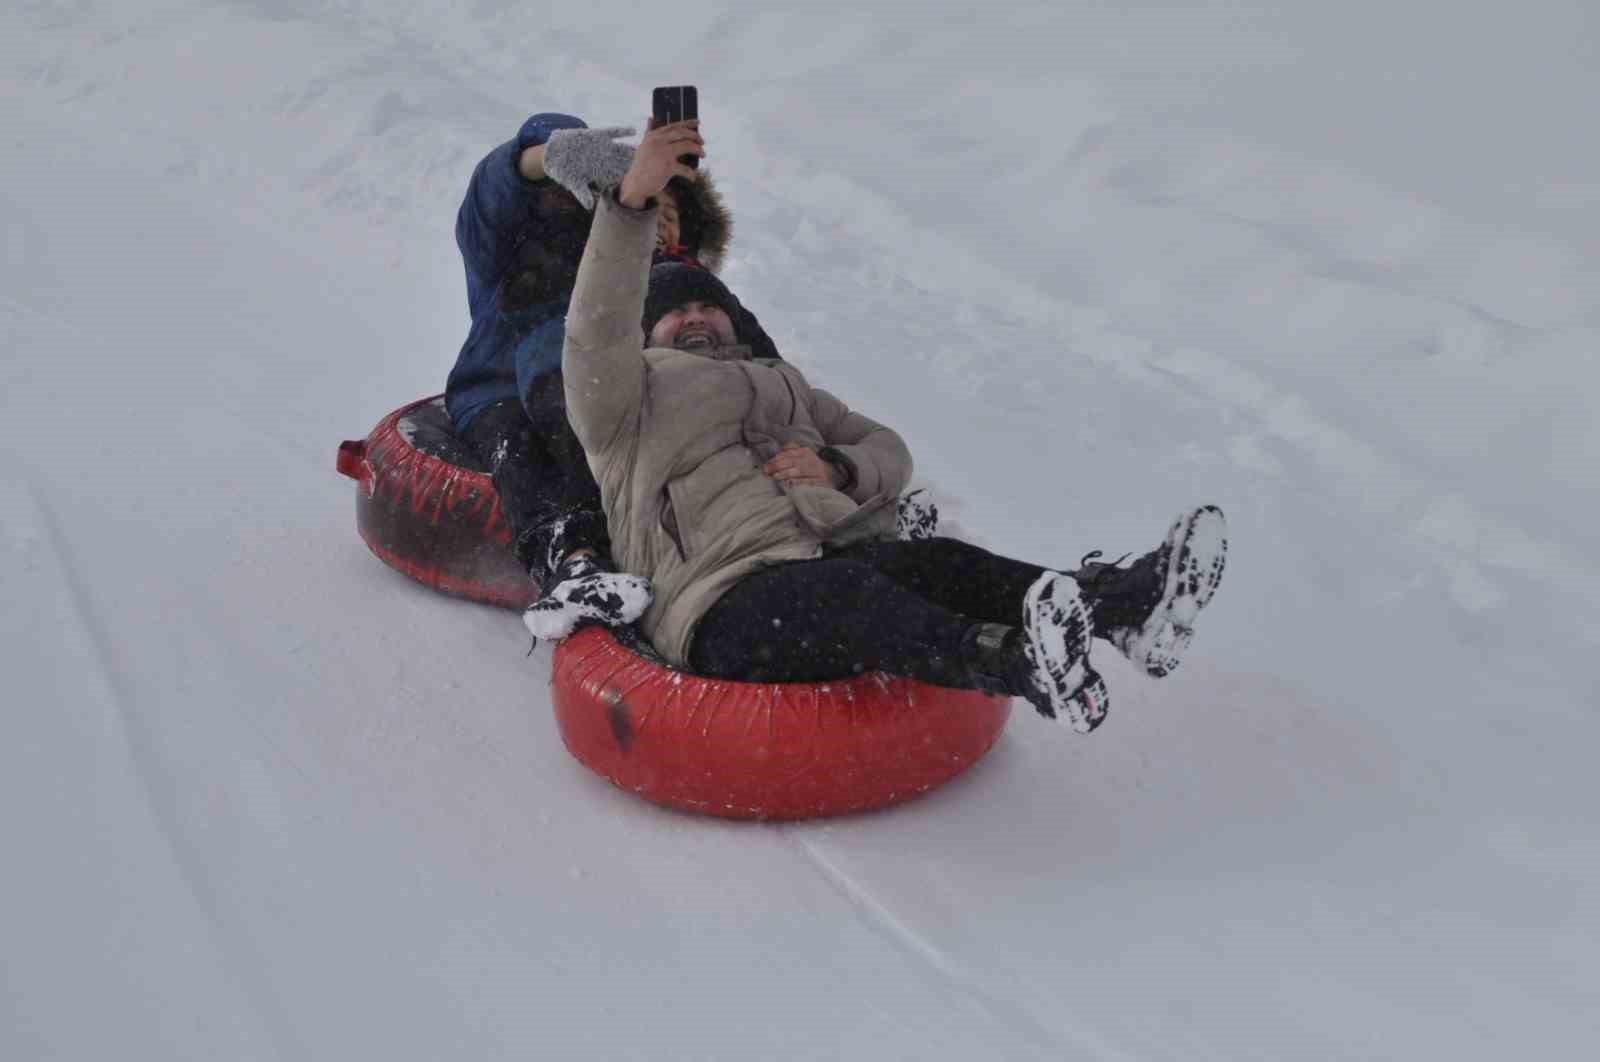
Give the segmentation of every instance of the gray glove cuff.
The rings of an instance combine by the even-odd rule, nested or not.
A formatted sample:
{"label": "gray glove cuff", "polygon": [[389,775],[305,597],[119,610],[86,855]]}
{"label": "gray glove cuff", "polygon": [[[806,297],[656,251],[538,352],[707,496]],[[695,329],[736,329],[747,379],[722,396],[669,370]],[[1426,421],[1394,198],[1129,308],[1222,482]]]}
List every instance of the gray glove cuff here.
{"label": "gray glove cuff", "polygon": [[634,151],[632,146],[616,142],[618,138],[634,135],[634,128],[609,127],[598,129],[563,129],[552,133],[545,145],[543,165],[545,173],[573,193],[587,210],[594,210],[596,192],[604,193],[619,185],[632,162]]}

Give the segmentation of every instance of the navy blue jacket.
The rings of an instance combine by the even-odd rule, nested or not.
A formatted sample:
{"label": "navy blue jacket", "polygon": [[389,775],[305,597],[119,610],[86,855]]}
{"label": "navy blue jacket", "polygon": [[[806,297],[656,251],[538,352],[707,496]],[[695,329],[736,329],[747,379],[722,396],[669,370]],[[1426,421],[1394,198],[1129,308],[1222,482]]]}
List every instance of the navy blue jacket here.
{"label": "navy blue jacket", "polygon": [[514,139],[492,150],[475,169],[457,217],[456,238],[465,269],[471,327],[446,384],[446,407],[456,432],[461,433],[483,409],[494,402],[525,396],[535,379],[561,368],[565,320],[570,294],[505,313],[500,307],[497,293],[515,259],[518,240],[528,225],[538,186],[522,177],[517,166],[521,153],[528,147],[544,144],[554,130],[587,127],[578,117],[555,113],[539,113],[527,119]]}

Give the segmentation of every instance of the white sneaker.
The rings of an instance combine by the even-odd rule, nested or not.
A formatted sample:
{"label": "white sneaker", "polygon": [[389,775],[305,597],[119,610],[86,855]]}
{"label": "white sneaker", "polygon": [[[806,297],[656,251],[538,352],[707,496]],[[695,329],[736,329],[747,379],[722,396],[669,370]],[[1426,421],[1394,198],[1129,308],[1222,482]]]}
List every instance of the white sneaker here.
{"label": "white sneaker", "polygon": [[1088,656],[1093,623],[1072,576],[1057,572],[1045,572],[1030,586],[1025,597],[1023,623],[1023,655],[1031,669],[1031,689],[1025,696],[1044,717],[1066,721],[1076,732],[1089,733],[1103,722],[1109,707],[1109,696],[1101,676],[1090,667]]}
{"label": "white sneaker", "polygon": [[654,599],[650,581],[640,576],[606,570],[588,556],[566,560],[557,570],[555,583],[523,613],[524,624],[536,639],[560,640],[570,636],[581,623],[594,622],[609,626],[626,626],[642,617]]}
{"label": "white sneaker", "polygon": [[896,522],[897,538],[902,541],[918,541],[934,537],[937,533],[940,518],[937,506],[932,500],[926,488],[920,488],[900,496],[897,503],[897,517]]}
{"label": "white sneaker", "polygon": [[1162,678],[1177,668],[1190,644],[1197,615],[1212,599],[1224,571],[1228,546],[1226,521],[1219,507],[1205,506],[1179,514],[1162,545],[1127,565],[1092,561],[1100,553],[1089,553],[1075,577],[1093,615],[1096,632],[1109,641],[1147,674]]}

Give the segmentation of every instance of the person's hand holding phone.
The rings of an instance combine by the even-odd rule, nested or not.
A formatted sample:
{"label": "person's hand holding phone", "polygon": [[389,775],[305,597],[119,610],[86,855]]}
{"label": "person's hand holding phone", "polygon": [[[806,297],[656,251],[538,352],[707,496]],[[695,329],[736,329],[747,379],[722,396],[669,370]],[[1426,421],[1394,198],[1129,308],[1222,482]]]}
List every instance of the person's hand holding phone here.
{"label": "person's hand holding phone", "polygon": [[[677,85],[673,86],[657,86],[652,93],[652,119],[647,129],[698,118],[698,88],[693,85]],[[678,160],[693,169],[698,167],[698,158],[693,155],[684,155]]]}
{"label": "person's hand holding phone", "polygon": [[699,121],[695,119],[658,126],[647,131],[635,151],[632,162],[619,187],[618,198],[623,205],[633,209],[643,209],[649,200],[661,192],[674,176],[693,179],[694,170],[679,160],[679,156],[705,157],[704,142],[698,131]]}

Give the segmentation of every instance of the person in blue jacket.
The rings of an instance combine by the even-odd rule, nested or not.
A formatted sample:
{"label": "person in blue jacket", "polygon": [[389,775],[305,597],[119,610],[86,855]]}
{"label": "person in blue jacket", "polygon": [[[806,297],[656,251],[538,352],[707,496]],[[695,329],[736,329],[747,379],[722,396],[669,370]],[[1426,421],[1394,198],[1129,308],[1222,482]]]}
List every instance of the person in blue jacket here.
{"label": "person in blue jacket", "polygon": [[[525,121],[514,138],[494,148],[475,168],[457,216],[456,237],[465,271],[471,327],[446,384],[446,406],[453,428],[487,466],[512,529],[515,552],[541,586],[541,596],[524,619],[537,635],[560,637],[585,620],[624,625],[637,619],[650,604],[650,586],[644,577],[614,571],[609,559],[610,543],[596,483],[566,416],[561,367],[567,307],[592,218],[594,192],[616,186],[632,161],[633,147],[618,141],[634,131],[620,128],[590,129],[579,117],[558,113],[538,113]],[[657,241],[659,255],[718,268],[731,233],[731,221],[707,172],[700,170],[691,181],[676,177],[662,198]],[[769,358],[778,352],[753,315],[742,310],[746,328]]]}

